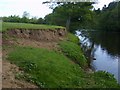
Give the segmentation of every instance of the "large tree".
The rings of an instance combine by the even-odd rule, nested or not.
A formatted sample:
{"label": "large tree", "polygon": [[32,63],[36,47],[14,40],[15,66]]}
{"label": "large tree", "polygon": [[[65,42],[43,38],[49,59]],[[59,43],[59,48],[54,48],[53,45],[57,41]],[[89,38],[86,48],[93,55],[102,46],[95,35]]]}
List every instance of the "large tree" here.
{"label": "large tree", "polygon": [[55,3],[56,7],[53,9],[53,13],[48,16],[50,17],[46,16],[49,18],[51,18],[51,20],[54,20],[50,22],[55,22],[58,26],[60,23],[63,27],[63,23],[65,27],[66,25],[66,27],[69,31],[71,27],[69,26],[74,26],[76,25],[83,28],[87,26],[89,23],[90,25],[89,21],[90,23],[93,19],[93,15],[92,17],[93,13],[92,10],[93,6],[91,5],[94,3],[88,2],[68,2],[64,3],[60,3],[56,5]]}

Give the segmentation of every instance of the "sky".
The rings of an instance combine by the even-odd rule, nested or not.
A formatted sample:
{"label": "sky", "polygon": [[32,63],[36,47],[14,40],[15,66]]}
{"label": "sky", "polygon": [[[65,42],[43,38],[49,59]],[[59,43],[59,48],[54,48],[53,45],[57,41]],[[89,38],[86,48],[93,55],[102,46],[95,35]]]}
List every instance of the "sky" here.
{"label": "sky", "polygon": [[[24,11],[27,11],[30,15],[30,17],[35,17],[39,18],[40,17],[44,18],[44,16],[52,12],[52,9],[49,9],[49,5],[47,4],[43,4],[41,3],[47,0],[0,0],[0,16],[6,16],[15,15],[19,15],[20,17],[22,16]],[[94,5],[96,9],[97,8],[102,8],[105,4],[107,5],[114,0],[97,0],[98,2],[98,4]]]}

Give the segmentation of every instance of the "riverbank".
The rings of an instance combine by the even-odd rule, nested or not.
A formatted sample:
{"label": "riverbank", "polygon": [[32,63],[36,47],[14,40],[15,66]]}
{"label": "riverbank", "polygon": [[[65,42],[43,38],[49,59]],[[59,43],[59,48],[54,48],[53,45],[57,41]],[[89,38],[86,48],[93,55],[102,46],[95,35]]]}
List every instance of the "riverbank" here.
{"label": "riverbank", "polygon": [[[14,88],[15,84],[17,89],[17,87],[25,88],[27,87],[27,83],[29,84],[30,88],[40,87],[41,88],[107,88],[115,88],[119,87],[116,80],[115,80],[113,76],[108,73],[104,72],[87,72],[86,69],[88,66],[87,61],[82,51],[80,46],[78,45],[79,41],[77,37],[74,35],[65,31],[65,28],[63,31],[61,28],[56,30],[57,31],[53,32],[56,28],[55,26],[53,30],[48,30],[49,28],[45,29],[41,32],[42,34],[39,33],[39,36],[43,34],[42,38],[37,39],[35,39],[39,37],[37,36],[34,38],[30,37],[36,35],[39,30],[42,30],[39,28],[37,28],[37,32],[35,28],[34,30],[34,25],[32,25],[32,32],[27,38],[21,35],[27,35],[25,36],[29,35],[23,32],[27,29],[22,28],[22,29],[19,27],[21,33],[18,33],[14,27],[14,30],[15,34],[11,33],[6,33],[7,31],[4,32],[3,37],[3,62],[9,62],[9,65],[5,64],[3,67],[3,88],[7,87],[11,88]],[[16,68],[15,68],[10,69],[9,67],[14,64]],[[45,36],[43,35],[49,36],[47,40]],[[11,80],[9,75],[13,76]],[[13,85],[9,83],[12,81]],[[10,71],[12,72],[8,72],[8,68]],[[29,31],[27,27],[28,32],[30,32],[30,29]],[[21,83],[23,81],[26,83]],[[34,31],[36,32],[34,35]],[[7,73],[8,75],[4,75]],[[9,28],[5,30],[7,30],[10,28],[8,27]],[[52,39],[48,39],[51,38],[52,36]],[[55,33],[58,32],[60,33]]]}

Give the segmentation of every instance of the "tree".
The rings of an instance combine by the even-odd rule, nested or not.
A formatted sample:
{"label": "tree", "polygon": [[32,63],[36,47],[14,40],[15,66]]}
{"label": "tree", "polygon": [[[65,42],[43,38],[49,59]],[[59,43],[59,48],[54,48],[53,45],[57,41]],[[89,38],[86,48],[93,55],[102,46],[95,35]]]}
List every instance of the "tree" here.
{"label": "tree", "polygon": [[45,19],[45,22],[46,24],[55,25],[65,26],[66,23],[64,22],[66,21],[65,17],[60,15],[60,14],[55,13],[51,13],[51,14],[46,15],[44,19]]}
{"label": "tree", "polygon": [[100,30],[109,31],[120,31],[120,24],[119,26],[120,21],[120,17],[119,14],[120,16],[119,10],[120,12],[120,2],[112,2],[107,6],[109,7],[104,7],[101,11],[100,15],[99,13],[97,17],[99,18],[98,21],[99,22],[98,26]]}
{"label": "tree", "polygon": [[101,13],[101,11],[99,7],[96,11],[94,8],[94,11],[97,15]]}
{"label": "tree", "polygon": [[45,24],[44,19],[40,18],[37,19],[37,24]]}
{"label": "tree", "polygon": [[28,13],[26,12],[28,11],[24,11],[22,17],[25,18],[23,17],[29,18],[30,14]]}
{"label": "tree", "polygon": [[33,24],[36,24],[37,22],[37,17],[31,17],[33,18],[29,19],[29,22]]}
{"label": "tree", "polygon": [[30,14],[25,11],[24,10],[21,20],[22,23],[29,23],[29,18]]}
{"label": "tree", "polygon": [[[71,27],[69,27],[73,25],[71,24],[77,23],[77,25],[81,24],[81,27],[87,27],[85,26],[89,23],[88,22],[92,21],[92,11],[91,9],[93,8],[92,4],[94,3],[88,2],[81,2],[83,3],[79,2],[75,3],[77,2],[68,2],[64,3],[60,3],[57,5],[56,6],[53,10],[53,13],[50,15],[49,14],[49,19],[51,15],[52,18],[56,20],[53,21],[59,21],[58,24],[62,23],[63,25],[63,22],[65,27],[66,25],[67,30],[70,30]],[[54,18],[52,17],[55,16]]]}

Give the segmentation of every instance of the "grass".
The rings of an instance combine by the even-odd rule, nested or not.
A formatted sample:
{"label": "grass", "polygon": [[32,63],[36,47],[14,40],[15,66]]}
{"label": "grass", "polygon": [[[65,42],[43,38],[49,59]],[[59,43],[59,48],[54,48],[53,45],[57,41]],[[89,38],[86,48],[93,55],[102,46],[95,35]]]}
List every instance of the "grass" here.
{"label": "grass", "polygon": [[68,40],[68,41],[78,44],[79,42],[79,38],[73,34],[72,33],[68,33],[67,37],[69,38],[67,38]]}
{"label": "grass", "polygon": [[28,47],[17,47],[14,51],[10,53],[8,59],[10,60],[14,63],[20,67],[28,74],[26,80],[30,80],[37,84],[38,86],[43,87],[77,87],[78,81],[79,81],[81,76],[82,76],[82,70],[80,70],[81,68],[73,63],[67,58],[64,55],[55,53],[54,51],[50,51],[45,49],[34,48]]}
{"label": "grass", "polygon": [[114,87],[119,87],[116,82],[116,81],[113,77],[113,76],[107,73],[103,72],[89,73],[90,74],[85,73],[83,69],[79,67],[80,66],[72,62],[65,56],[63,54],[57,53],[56,52],[45,49],[28,47],[14,47],[13,51],[10,54],[9,52],[8,60],[20,67],[24,72],[25,73],[18,73],[17,72],[16,77],[20,79],[24,79],[30,82],[34,83],[40,87],[49,88],[85,88],[96,87],[94,88],[102,87],[100,88],[107,87],[107,88]]}
{"label": "grass", "polygon": [[61,26],[47,25],[39,24],[35,24],[21,23],[15,23],[7,22],[3,22],[2,25],[2,30],[3,32],[11,29],[18,29],[16,28],[23,29],[31,29],[29,30],[34,29],[48,29],[55,30],[57,28],[65,28]]}
{"label": "grass", "polygon": [[63,41],[59,43],[61,49],[64,54],[72,60],[78,64],[83,68],[86,68],[87,66],[87,61],[84,55],[83,54],[81,49],[80,46],[72,42],[68,41]]}
{"label": "grass", "polygon": [[99,72],[95,72],[92,77],[93,77],[95,82],[96,86],[93,87],[98,88],[113,88],[117,87],[120,88],[120,85],[118,85],[116,79],[113,77],[115,76],[107,72],[103,71],[97,71]]}
{"label": "grass", "polygon": [[68,33],[67,38],[67,40],[61,41],[59,44],[60,47],[63,53],[69,58],[78,64],[83,68],[86,68],[87,66],[87,59],[86,61],[85,57],[82,52],[81,48],[79,44],[79,40],[78,37],[71,33]]}

